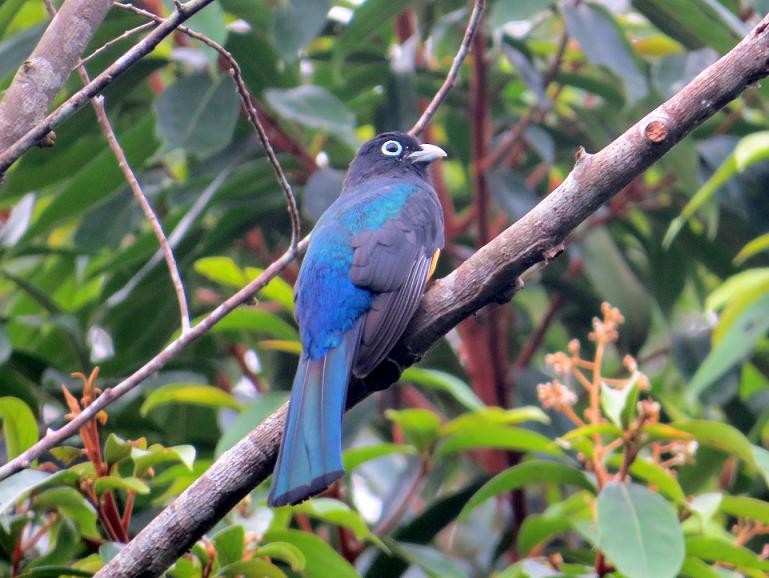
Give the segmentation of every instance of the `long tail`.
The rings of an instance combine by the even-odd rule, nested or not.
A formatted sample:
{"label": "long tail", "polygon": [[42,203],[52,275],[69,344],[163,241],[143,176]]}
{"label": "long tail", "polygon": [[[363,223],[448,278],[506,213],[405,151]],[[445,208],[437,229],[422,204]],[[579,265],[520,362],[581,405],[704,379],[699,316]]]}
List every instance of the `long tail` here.
{"label": "long tail", "polygon": [[341,344],[318,360],[301,357],[292,388],[288,414],[268,501],[272,507],[298,503],[321,491],[344,474],[341,452],[342,438],[342,421],[351,366],[360,337],[360,329],[362,325],[359,321],[344,337]]}

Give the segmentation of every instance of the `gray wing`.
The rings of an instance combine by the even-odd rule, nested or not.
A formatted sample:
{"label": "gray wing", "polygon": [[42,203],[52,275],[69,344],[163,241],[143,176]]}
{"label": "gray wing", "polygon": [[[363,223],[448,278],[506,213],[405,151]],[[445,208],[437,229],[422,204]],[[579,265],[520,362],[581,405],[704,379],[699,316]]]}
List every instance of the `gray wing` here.
{"label": "gray wing", "polygon": [[353,368],[354,375],[361,377],[371,372],[387,355],[401,335],[415,312],[429,277],[436,252],[444,245],[443,214],[434,191],[425,189],[414,195],[406,204],[398,217],[387,221],[379,230],[362,233],[353,238],[354,254],[350,277],[354,283],[375,293],[371,308],[367,313],[362,335]]}

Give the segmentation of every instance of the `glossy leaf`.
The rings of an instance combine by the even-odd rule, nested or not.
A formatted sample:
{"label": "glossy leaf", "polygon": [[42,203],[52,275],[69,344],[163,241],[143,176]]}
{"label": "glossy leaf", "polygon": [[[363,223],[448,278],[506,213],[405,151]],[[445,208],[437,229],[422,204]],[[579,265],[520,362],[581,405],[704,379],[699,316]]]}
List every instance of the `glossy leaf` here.
{"label": "glossy leaf", "polygon": [[487,407],[466,413],[448,422],[441,427],[441,434],[445,436],[464,431],[474,430],[490,425],[513,425],[528,422],[534,422],[546,424],[550,422],[549,417],[540,408],[531,406],[515,408],[507,410],[497,407]]}
{"label": "glossy leaf", "polygon": [[28,405],[18,398],[6,396],[0,398],[0,417],[3,427],[3,434],[9,459],[15,458],[38,441],[38,426],[34,415]]}
{"label": "glossy leaf", "polygon": [[2,513],[13,504],[35,488],[45,483],[51,474],[42,471],[27,469],[14,474],[3,480],[0,480],[0,513]]}
{"label": "glossy leaf", "polygon": [[660,496],[640,485],[611,482],[602,489],[597,501],[597,516],[600,547],[621,572],[630,578],[665,577],[676,577],[684,560],[684,538],[675,510]]}
{"label": "glossy leaf", "polygon": [[418,385],[444,392],[449,394],[458,402],[468,409],[473,410],[483,408],[484,405],[472,390],[469,385],[455,376],[443,371],[418,367],[409,367],[404,370],[401,376],[401,381],[411,381]]}
{"label": "glossy leaf", "polygon": [[189,383],[170,383],[162,386],[152,391],[146,398],[141,407],[141,413],[145,416],[154,409],[169,404],[189,404],[217,408],[223,407],[233,409],[240,410],[241,406],[230,394],[218,388],[208,385]]}
{"label": "glossy leaf", "polygon": [[688,555],[695,556],[709,562],[723,562],[735,565],[739,568],[753,569],[769,571],[769,562],[761,559],[757,555],[746,548],[738,546],[723,538],[710,536],[691,536],[686,539],[686,551]]}
{"label": "glossy leaf", "polygon": [[476,429],[469,431],[464,431],[448,436],[441,444],[436,453],[437,457],[442,458],[460,451],[484,448],[491,448],[525,452],[539,452],[557,456],[562,455],[562,451],[546,437],[533,431],[521,428],[490,425],[481,429]]}
{"label": "glossy leaf", "polygon": [[387,410],[386,417],[402,428],[407,440],[422,452],[426,451],[434,444],[438,437],[440,422],[439,417],[434,413],[428,410],[420,409],[407,409],[403,410]]}
{"label": "glossy leaf", "polygon": [[350,564],[330,547],[327,543],[317,536],[296,530],[272,530],[265,535],[265,540],[272,541],[287,542],[297,547],[305,557],[306,563],[304,573],[307,578],[325,578],[332,576],[339,578],[359,578],[358,573]]}

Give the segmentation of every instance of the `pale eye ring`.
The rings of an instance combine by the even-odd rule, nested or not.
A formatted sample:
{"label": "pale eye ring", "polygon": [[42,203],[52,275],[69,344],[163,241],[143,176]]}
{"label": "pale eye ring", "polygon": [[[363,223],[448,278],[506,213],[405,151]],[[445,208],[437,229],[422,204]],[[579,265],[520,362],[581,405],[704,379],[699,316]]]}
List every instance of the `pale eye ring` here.
{"label": "pale eye ring", "polygon": [[403,150],[402,146],[398,141],[394,140],[388,140],[382,145],[381,150],[382,153],[387,156],[399,156]]}

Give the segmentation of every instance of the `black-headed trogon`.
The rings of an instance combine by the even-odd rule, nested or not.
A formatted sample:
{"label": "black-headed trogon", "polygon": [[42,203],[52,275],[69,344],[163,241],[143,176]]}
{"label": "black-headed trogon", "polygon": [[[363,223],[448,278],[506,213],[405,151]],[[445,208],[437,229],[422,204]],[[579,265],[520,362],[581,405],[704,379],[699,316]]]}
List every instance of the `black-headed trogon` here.
{"label": "black-headed trogon", "polygon": [[386,357],[414,313],[444,242],[444,221],[441,206],[427,173],[428,164],[447,155],[440,147],[421,143],[409,134],[382,133],[363,145],[349,167],[340,195],[321,217],[312,232],[294,291],[295,309],[302,342],[302,352],[292,388],[289,410],[268,502],[271,506],[299,503],[322,490],[344,474],[341,454],[342,420],[350,375],[364,377]]}

